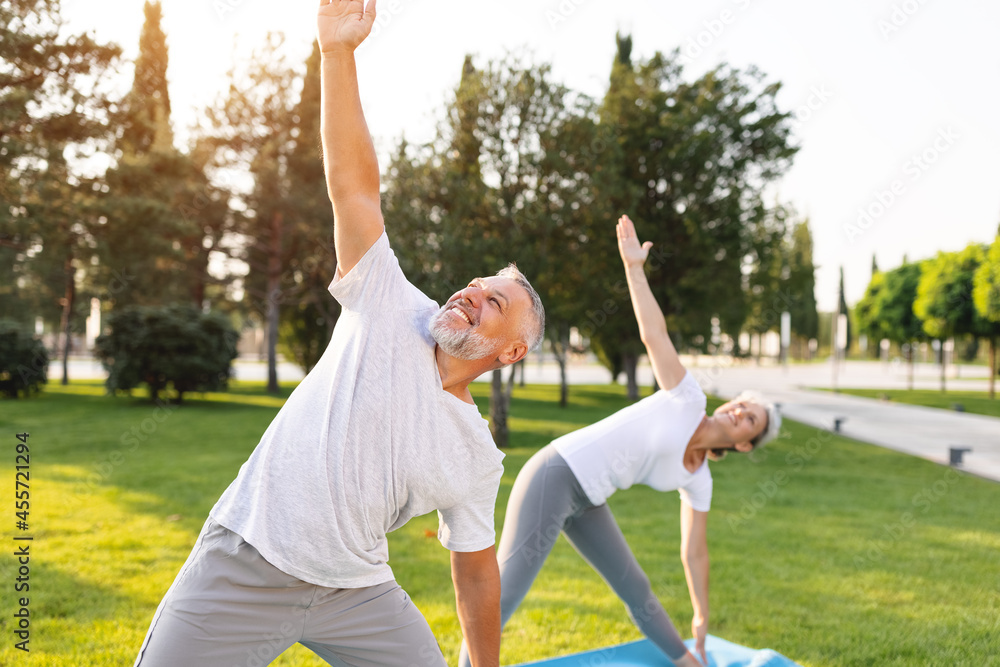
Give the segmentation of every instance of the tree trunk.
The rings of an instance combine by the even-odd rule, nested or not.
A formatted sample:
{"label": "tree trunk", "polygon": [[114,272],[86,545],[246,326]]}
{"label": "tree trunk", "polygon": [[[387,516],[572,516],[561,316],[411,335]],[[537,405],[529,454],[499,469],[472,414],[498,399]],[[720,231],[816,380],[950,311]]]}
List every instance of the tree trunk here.
{"label": "tree trunk", "polygon": [[960,379],[960,362],[961,358],[959,354],[958,347],[958,342],[956,338],[952,338],[953,344],[953,353],[954,357],[953,361],[954,368],[955,366],[956,379]]}
{"label": "tree trunk", "polygon": [[194,268],[196,272],[192,289],[192,298],[195,308],[201,310],[204,304],[206,289],[206,285],[208,278],[209,250],[201,247],[196,257],[197,264]]}
{"label": "tree trunk", "polygon": [[526,362],[526,358],[517,363],[520,369],[519,378],[519,386],[523,389],[526,385],[525,376]]}
{"label": "tree trunk", "polygon": [[75,269],[72,262],[72,255],[68,255],[64,262],[65,288],[60,326],[64,337],[62,353],[62,385],[68,385],[69,381],[68,372],[68,357],[72,346],[71,335],[71,316],[75,301]]}
{"label": "tree trunk", "polygon": [[506,395],[503,389],[502,369],[495,369],[492,375],[492,386],[490,406],[490,429],[496,446],[502,449],[509,447],[509,433],[507,421],[508,411],[508,405]]}
{"label": "tree trunk", "polygon": [[908,346],[908,390],[913,391],[914,375],[914,369],[915,359],[914,344],[911,342]]}
{"label": "tree trunk", "polygon": [[515,377],[519,364],[523,364],[523,360],[510,365],[510,374],[506,386],[506,397],[509,406],[510,400],[512,397],[515,381]]}
{"label": "tree trunk", "polygon": [[944,344],[945,341],[941,338],[939,348],[940,362],[941,372],[940,376],[941,388],[941,393],[946,393],[946,356]]}
{"label": "tree trunk", "polygon": [[556,338],[552,339],[552,349],[560,371],[560,407],[565,408],[568,404],[568,381],[567,368],[569,348],[569,326],[563,323],[560,323],[551,329],[556,332]]}
{"label": "tree trunk", "polygon": [[637,367],[638,355],[632,352],[623,352],[622,356],[623,362],[623,369],[626,375],[627,397],[631,400],[638,400],[639,396],[639,390],[636,376],[637,372]]}
{"label": "tree trunk", "polygon": [[278,394],[280,390],[278,382],[276,366],[276,349],[278,334],[280,302],[281,249],[282,213],[276,213],[272,219],[271,237],[268,258],[267,285],[267,313],[268,333],[267,348],[268,376],[267,393]]}
{"label": "tree trunk", "polygon": [[996,337],[990,337],[990,371],[989,394],[989,399],[995,399],[995,381],[997,373],[997,341]]}
{"label": "tree trunk", "polygon": [[560,364],[560,407],[565,409],[568,405],[568,355],[570,350],[569,335],[569,325],[564,323],[560,328],[560,344],[562,351],[562,360]]}

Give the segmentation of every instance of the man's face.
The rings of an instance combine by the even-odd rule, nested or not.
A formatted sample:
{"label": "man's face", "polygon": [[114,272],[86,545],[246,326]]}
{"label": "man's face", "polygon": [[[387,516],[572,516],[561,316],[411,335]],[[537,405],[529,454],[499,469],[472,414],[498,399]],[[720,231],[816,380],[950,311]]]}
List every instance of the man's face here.
{"label": "man's face", "polygon": [[713,414],[716,420],[723,428],[734,443],[750,442],[763,431],[767,423],[767,413],[764,407],[755,403],[741,401],[726,403],[718,407]]}
{"label": "man's face", "polygon": [[521,324],[531,308],[530,298],[525,290],[514,281],[508,278],[495,276],[475,279],[464,289],[452,296],[444,306],[433,317],[430,324],[432,336],[446,353],[460,359],[471,360],[489,357],[498,357],[519,340],[522,344]]}

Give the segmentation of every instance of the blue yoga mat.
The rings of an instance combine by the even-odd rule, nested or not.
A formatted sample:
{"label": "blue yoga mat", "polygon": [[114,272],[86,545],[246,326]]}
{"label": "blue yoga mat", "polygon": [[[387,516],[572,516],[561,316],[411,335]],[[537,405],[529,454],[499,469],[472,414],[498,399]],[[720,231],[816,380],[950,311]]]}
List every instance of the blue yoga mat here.
{"label": "blue yoga mat", "polygon": [[[647,639],[634,642],[546,660],[522,664],[514,667],[540,666],[553,667],[670,667],[674,664],[667,658]],[[799,667],[795,662],[769,649],[753,649],[732,643],[708,634],[706,641],[706,652],[709,660],[708,667]],[[693,650],[695,640],[691,639],[685,643]]]}

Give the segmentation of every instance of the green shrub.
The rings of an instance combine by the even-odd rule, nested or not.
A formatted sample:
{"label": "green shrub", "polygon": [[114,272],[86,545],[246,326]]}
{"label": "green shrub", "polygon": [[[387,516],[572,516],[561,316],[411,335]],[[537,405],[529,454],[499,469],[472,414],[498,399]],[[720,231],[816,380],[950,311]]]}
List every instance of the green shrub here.
{"label": "green shrub", "polygon": [[43,343],[22,325],[4,319],[0,324],[0,396],[15,398],[22,396],[29,396],[40,391],[40,386],[46,383],[49,358]]}
{"label": "green shrub", "polygon": [[161,392],[172,386],[180,403],[185,392],[219,391],[226,388],[231,374],[231,362],[237,355],[238,334],[228,320],[219,313],[203,313],[189,306],[169,306],[165,307],[129,307],[113,314],[109,319],[110,333],[97,337],[96,354],[109,373],[106,385],[110,392],[129,391],[143,383],[148,386],[151,399],[155,401]]}

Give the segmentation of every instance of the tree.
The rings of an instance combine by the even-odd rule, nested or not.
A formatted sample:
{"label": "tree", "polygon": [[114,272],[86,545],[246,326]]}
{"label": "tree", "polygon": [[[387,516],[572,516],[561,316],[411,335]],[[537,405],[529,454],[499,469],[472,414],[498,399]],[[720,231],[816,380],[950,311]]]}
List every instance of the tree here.
{"label": "tree", "polygon": [[[863,325],[859,323],[858,326],[859,331],[867,338],[869,347],[868,352],[870,357],[877,359],[881,357],[881,341],[884,337],[879,334],[876,330],[867,331]],[[872,256],[870,286],[875,283],[875,276],[879,274],[879,270],[874,252]],[[853,315],[855,320],[859,322],[858,318],[865,317],[860,303],[855,305]]]}
{"label": "tree", "polygon": [[861,300],[855,305],[855,316],[859,331],[875,343],[887,337],[883,323],[879,316],[878,304],[885,281],[885,275],[877,272],[872,277]]}
{"label": "tree", "polygon": [[[763,205],[762,194],[767,183],[785,171],[796,149],[790,145],[788,115],[779,111],[774,100],[781,85],[767,82],[756,68],[740,71],[723,64],[690,83],[682,80],[676,52],[668,56],[658,53],[645,62],[632,62],[630,41],[619,37],[618,54],[612,68],[611,81],[599,112],[601,124],[614,129],[614,146],[599,157],[603,172],[595,181],[595,217],[605,228],[624,211],[635,221],[639,237],[653,242],[665,258],[649,276],[650,286],[663,310],[676,345],[683,350],[688,344],[704,348],[711,337],[711,317],[718,316],[726,333],[737,334],[749,315],[747,290],[760,285],[756,297],[765,303],[773,301],[774,271],[766,251],[784,235],[783,214]],[[635,326],[618,316],[596,333],[605,351],[620,350],[628,373],[642,349]],[[605,289],[595,302],[625,303],[620,295],[610,295]],[[594,229],[597,239],[608,233]]]}
{"label": "tree", "polygon": [[117,162],[105,175],[107,194],[99,204],[103,223],[98,228],[104,282],[110,282],[113,275],[128,275],[124,285],[110,300],[113,309],[134,305],[161,305],[186,302],[200,308],[204,305],[208,275],[209,254],[217,249],[226,230],[228,217],[226,197],[210,185],[205,173],[206,153],[184,154],[175,147],[170,115],[171,106],[166,77],[168,58],[166,39],[161,27],[162,12],[159,2],[147,1],[132,89],[126,96],[119,114],[120,129],[117,142]]}
{"label": "tree", "polygon": [[[550,65],[530,65],[512,57],[486,65],[482,72],[476,135],[481,147],[480,159],[483,182],[491,185],[487,200],[496,267],[516,259],[519,268],[529,277],[546,306],[549,342],[560,366],[560,406],[568,404],[567,354],[570,326],[581,316],[582,303],[577,297],[585,279],[587,267],[580,260],[586,245],[585,220],[592,203],[592,161],[586,152],[574,147],[590,147],[595,135],[591,100],[553,81]],[[507,403],[496,376],[491,401],[491,413],[505,408]]]}
{"label": "tree", "polygon": [[904,262],[900,267],[878,275],[882,277],[869,318],[878,322],[883,336],[901,347],[905,347],[909,364],[908,388],[912,390],[916,343],[927,339],[921,319],[913,312],[922,271],[920,264]]}
{"label": "tree", "polygon": [[815,267],[813,263],[813,243],[808,218],[795,224],[792,231],[790,247],[786,251],[788,274],[782,289],[787,293],[788,307],[791,320],[791,329],[793,334],[806,342],[818,336],[818,315],[815,294]]}
{"label": "tree", "polygon": [[307,372],[315,365],[326,348],[340,313],[340,307],[327,290],[336,270],[332,209],[327,191],[320,147],[320,52],[316,43],[305,62],[305,77],[290,63],[281,34],[272,34],[247,66],[231,70],[229,94],[208,112],[209,122],[201,142],[219,168],[238,169],[249,175],[253,186],[246,190],[234,190],[230,193],[243,210],[236,225],[246,243],[229,251],[244,260],[250,269],[241,286],[245,289],[244,308],[267,325],[268,391],[278,392],[276,353],[279,348]]}
{"label": "tree", "polygon": [[[763,223],[756,227],[751,251],[743,260],[743,290],[746,312],[745,330],[758,337],[779,327],[781,313],[790,307],[791,299],[786,286],[791,271],[785,245],[786,221],[790,214],[785,208],[778,206],[764,216]],[[758,354],[763,346],[758,345]]]}
{"label": "tree", "polygon": [[[293,266],[292,256],[313,242],[300,236],[297,215],[301,207],[293,199],[310,185],[321,193],[325,192],[324,179],[317,184],[312,176],[298,191],[293,191],[292,154],[308,150],[310,141],[315,141],[319,130],[313,127],[305,137],[296,125],[297,112],[301,111],[295,90],[302,77],[289,62],[282,34],[270,33],[266,42],[247,63],[230,71],[230,86],[227,96],[208,112],[208,124],[203,141],[212,151],[216,165],[250,174],[252,185],[248,190],[234,190],[230,193],[242,210],[236,226],[246,243],[234,251],[250,268],[242,282],[246,309],[267,324],[268,392],[278,393],[277,352],[281,312],[294,298],[286,288],[298,279],[312,286],[317,272],[330,266],[331,259]],[[328,204],[323,224],[328,240],[332,233],[332,215]],[[317,193],[313,192],[303,206],[313,209]],[[301,260],[320,250],[314,245]],[[300,315],[300,327],[291,329],[301,331],[306,315]],[[332,251],[332,244],[327,241],[322,246]],[[331,272],[326,279],[327,285],[332,278]]]}
{"label": "tree", "polygon": [[[838,314],[843,314],[847,319],[846,332],[844,341],[836,341],[838,346],[842,346],[845,352],[845,357],[849,352],[852,341],[852,328],[850,318],[850,310],[846,302],[843,267],[841,265],[840,270],[838,300]],[[836,356],[837,352],[835,349],[834,353]]]}
{"label": "tree", "polygon": [[307,372],[316,364],[326,348],[340,313],[340,306],[327,289],[336,271],[336,257],[333,239],[333,222],[331,204],[328,196],[320,146],[320,82],[321,56],[317,42],[307,60],[302,90],[291,118],[292,143],[287,160],[289,179],[289,213],[285,220],[288,227],[288,245],[285,252],[280,315],[279,341],[283,350]]}
{"label": "tree", "polygon": [[916,315],[923,320],[923,329],[930,336],[940,341],[941,367],[941,391],[945,391],[945,375],[946,357],[943,343],[949,338],[962,334],[983,335],[986,324],[978,314],[973,303],[973,277],[985,257],[985,245],[971,244],[960,252],[939,252],[935,258],[924,263],[913,308]]}
{"label": "tree", "polygon": [[148,385],[151,400],[156,401],[161,392],[171,389],[177,394],[177,402],[181,403],[184,393],[225,390],[231,373],[231,362],[236,357],[237,333],[228,320],[218,313],[204,313],[188,305],[162,307],[130,307],[118,309],[109,319],[109,332],[98,337],[96,347],[97,356],[109,374],[106,383],[109,393],[128,392],[141,384]]}
{"label": "tree", "polygon": [[164,124],[169,125],[171,106],[167,78],[169,56],[166,38],[161,26],[163,14],[160,0],[146,0],[143,7],[144,21],[139,40],[139,52],[135,62],[134,84],[123,102],[123,109],[119,147],[124,153],[145,154],[151,151]]}
{"label": "tree", "polygon": [[[415,148],[402,140],[386,173],[385,213],[397,237],[407,239],[396,247],[403,271],[425,293],[449,295],[465,286],[471,277],[492,274],[514,259],[544,300],[550,321],[556,316],[555,328],[568,331],[570,316],[556,295],[569,291],[579,273],[576,249],[580,243],[581,183],[588,175],[574,159],[571,148],[586,129],[579,107],[587,103],[570,95],[566,88],[551,81],[549,66],[527,65],[510,56],[479,69],[467,57],[455,93],[432,145]],[[494,376],[490,406],[491,428],[498,447],[507,445],[506,420],[508,397],[498,370]]]}
{"label": "tree", "polygon": [[997,366],[997,340],[1000,335],[1000,233],[990,246],[973,279],[973,300],[975,308],[979,316],[988,323],[986,327],[990,345],[990,373],[989,392],[990,398],[995,398],[995,382],[998,371]]}
{"label": "tree", "polygon": [[[118,46],[98,43],[90,35],[64,35],[59,0],[22,0],[0,3],[0,202],[0,311],[22,322],[39,315],[46,321],[59,321],[64,336],[63,357],[68,354],[70,332],[79,313],[76,297],[78,270],[89,263],[92,252],[92,229],[82,214],[89,196],[70,161],[73,156],[99,149],[107,139],[111,104],[105,87],[108,73],[121,53]],[[63,382],[68,380],[64,365]]]}
{"label": "tree", "polygon": [[36,338],[21,324],[8,320],[0,320],[0,396],[17,398],[23,395],[27,397],[40,391],[40,385],[47,383],[48,353],[41,341]]}

